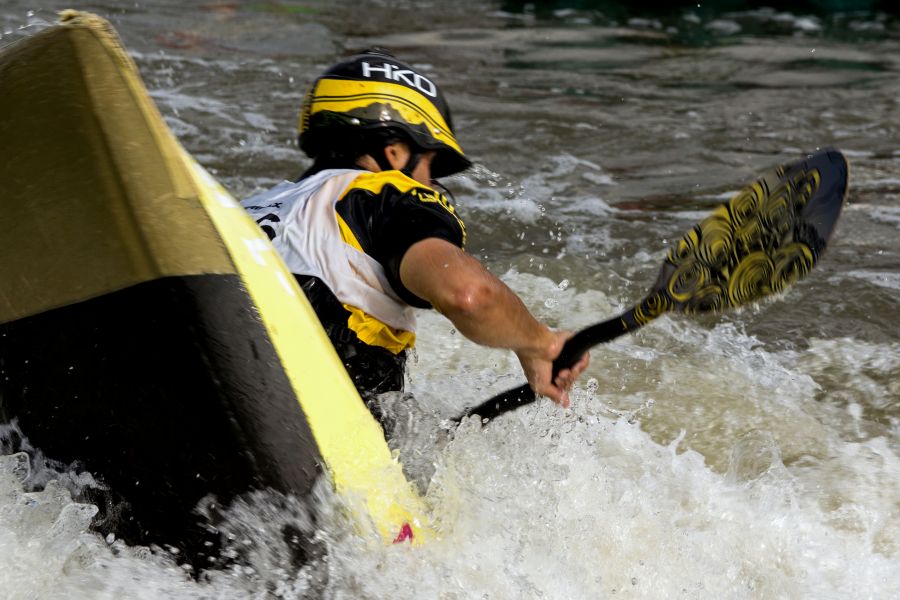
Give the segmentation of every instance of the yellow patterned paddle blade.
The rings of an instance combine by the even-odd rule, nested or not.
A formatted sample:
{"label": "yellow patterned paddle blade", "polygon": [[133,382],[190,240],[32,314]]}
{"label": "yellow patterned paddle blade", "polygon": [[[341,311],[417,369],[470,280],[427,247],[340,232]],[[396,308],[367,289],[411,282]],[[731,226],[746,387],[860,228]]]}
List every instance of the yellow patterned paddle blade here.
{"label": "yellow patterned paddle blade", "polygon": [[838,218],[847,191],[848,163],[838,150],[826,149],[801,160],[780,166],[764,174],[695,226],[671,249],[647,298],[630,313],[638,327],[667,311],[690,313],[717,312],[727,308],[741,306],[785,289],[808,273],[817,262],[825,248]]}

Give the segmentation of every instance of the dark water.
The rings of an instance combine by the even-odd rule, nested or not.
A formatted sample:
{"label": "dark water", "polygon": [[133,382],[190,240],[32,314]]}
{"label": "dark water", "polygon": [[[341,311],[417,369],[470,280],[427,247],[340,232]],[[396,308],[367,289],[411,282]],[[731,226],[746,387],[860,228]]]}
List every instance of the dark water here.
{"label": "dark water", "polygon": [[[653,11],[599,2],[199,2],[148,1],[82,3],[112,21],[135,58],[155,101],[183,145],[238,198],[298,174],[308,162],[293,146],[297,112],[307,85],[336,58],[378,44],[433,74],[450,98],[459,139],[476,168],[446,181],[468,225],[471,251],[516,289],[539,316],[560,327],[580,328],[634,304],[653,281],[668,245],[761,170],[821,147],[838,146],[851,161],[851,193],[829,251],[812,274],[778,299],[720,317],[665,318],[633,336],[599,348],[569,414],[539,404],[483,430],[467,428],[437,457],[438,473],[427,497],[444,528],[441,540],[419,550],[386,549],[346,532],[332,534],[331,597],[550,598],[640,597],[645,598],[890,598],[900,593],[900,325],[900,22],[884,3],[864,3],[860,11],[793,3],[790,10],[690,3]],[[303,597],[302,576],[260,563],[255,573],[216,574],[207,584],[190,583],[160,557],[143,552],[114,559],[62,506],[25,528],[12,500],[0,501],[0,584],[12,597],[264,597],[277,579],[281,597]],[[424,404],[445,416],[520,381],[511,357],[469,345],[439,316],[426,314],[410,385]],[[0,5],[0,45],[18,39],[52,20],[63,3],[7,0]]]}

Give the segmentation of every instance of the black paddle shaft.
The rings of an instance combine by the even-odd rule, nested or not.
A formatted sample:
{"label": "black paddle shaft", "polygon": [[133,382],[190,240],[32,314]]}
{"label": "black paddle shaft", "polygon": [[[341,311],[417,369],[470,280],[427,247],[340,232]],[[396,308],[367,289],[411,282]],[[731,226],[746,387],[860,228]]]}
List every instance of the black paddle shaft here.
{"label": "black paddle shaft", "polygon": [[[763,174],[693,228],[669,251],[655,283],[643,301],[617,317],[581,330],[568,341],[553,365],[553,375],[576,364],[583,354],[595,345],[609,341],[638,328],[667,312],[708,313],[744,305],[783,290],[809,272],[817,262],[829,239],[840,213],[847,189],[848,167],[845,157],[837,150],[827,149],[810,155],[805,159],[777,167]],[[537,396],[527,384],[503,393],[465,411],[456,421],[476,413],[487,420],[534,401]]]}
{"label": "black paddle shaft", "polygon": [[[632,330],[626,326],[625,319],[629,312],[620,316],[589,327],[580,331],[567,341],[553,365],[553,377],[561,370],[572,367],[590,348],[598,344],[610,341]],[[494,397],[477,406],[467,410],[464,414],[454,420],[457,424],[463,418],[471,414],[477,414],[486,421],[534,401],[536,397],[535,392],[527,383],[517,388],[509,390]]]}

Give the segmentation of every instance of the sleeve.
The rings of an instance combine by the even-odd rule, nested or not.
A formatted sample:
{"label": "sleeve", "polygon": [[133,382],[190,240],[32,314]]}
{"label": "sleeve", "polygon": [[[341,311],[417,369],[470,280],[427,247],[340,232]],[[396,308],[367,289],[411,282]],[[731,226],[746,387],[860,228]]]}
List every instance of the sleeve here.
{"label": "sleeve", "polygon": [[413,294],[403,285],[399,275],[400,263],[407,250],[417,242],[430,238],[442,239],[461,248],[464,247],[466,234],[464,224],[457,214],[455,208],[442,194],[425,187],[416,187],[404,193],[397,192],[383,197],[380,230],[375,238],[374,257],[384,266],[388,280],[395,292],[410,305],[421,308],[431,308],[429,303]]}

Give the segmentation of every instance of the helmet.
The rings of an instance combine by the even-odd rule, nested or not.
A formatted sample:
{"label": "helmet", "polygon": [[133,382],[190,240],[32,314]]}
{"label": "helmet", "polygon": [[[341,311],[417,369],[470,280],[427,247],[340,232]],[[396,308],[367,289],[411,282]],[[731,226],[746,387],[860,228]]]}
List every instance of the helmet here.
{"label": "helmet", "polygon": [[431,164],[432,175],[436,178],[459,172],[471,166],[454,136],[450,111],[439,89],[431,80],[383,50],[368,50],[363,53],[330,68],[314,82],[303,103],[298,124],[299,146],[309,157],[314,158],[335,149],[336,144],[349,144],[353,147],[364,147],[363,140],[373,135],[398,136],[425,150],[435,150],[436,154]]}

